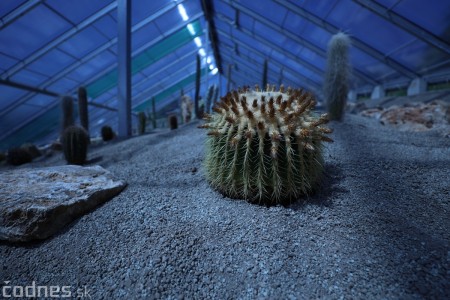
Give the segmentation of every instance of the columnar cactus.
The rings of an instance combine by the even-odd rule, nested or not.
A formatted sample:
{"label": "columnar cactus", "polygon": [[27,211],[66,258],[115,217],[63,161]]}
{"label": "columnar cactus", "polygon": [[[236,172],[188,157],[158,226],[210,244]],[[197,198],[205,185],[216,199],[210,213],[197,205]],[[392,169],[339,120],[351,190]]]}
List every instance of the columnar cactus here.
{"label": "columnar cactus", "polygon": [[176,116],[174,115],[170,115],[168,119],[169,119],[169,125],[171,130],[174,130],[178,128],[178,120]]}
{"label": "columnar cactus", "polygon": [[208,129],[208,133],[205,166],[207,179],[213,187],[231,198],[243,198],[250,201],[271,205],[293,200],[312,191],[318,183],[322,170],[322,142],[333,142],[325,135],[333,131],[322,125],[328,122],[327,114],[317,116],[312,112],[315,102],[312,95],[301,90],[284,89],[283,85],[277,90],[272,85],[262,92],[257,85],[254,90],[246,89],[229,93],[213,108],[214,113],[205,117],[207,122],[199,127]]}
{"label": "columnar cactus", "polygon": [[83,87],[79,87],[78,92],[78,105],[80,121],[81,126],[88,132],[89,132],[89,127],[88,108],[88,104],[87,93],[86,88]]}
{"label": "columnar cactus", "polygon": [[211,85],[208,89],[206,97],[205,110],[206,113],[210,113],[212,100],[213,100],[214,92],[214,85]]}
{"label": "columnar cactus", "polygon": [[109,141],[115,138],[116,135],[115,134],[111,126],[107,125],[103,125],[101,129],[101,134],[103,141]]}
{"label": "columnar cactus", "polygon": [[138,133],[139,135],[143,135],[145,133],[146,127],[146,117],[145,113],[141,111],[141,112],[138,113]]}
{"label": "columnar cactus", "polygon": [[61,101],[62,117],[62,122],[61,135],[64,131],[64,130],[70,126],[74,125],[74,116],[73,105],[73,101],[72,97],[68,96],[64,96]]}
{"label": "columnar cactus", "polygon": [[350,70],[348,58],[348,54],[350,43],[350,38],[344,33],[340,32],[333,36],[328,44],[327,59],[327,63],[324,81],[324,95],[328,111],[331,119],[334,120],[341,120],[343,116],[346,104],[348,91],[349,71]]}
{"label": "columnar cactus", "polygon": [[71,126],[66,128],[63,134],[62,141],[63,149],[65,158],[68,164],[74,164],[81,165],[85,163],[87,155],[87,150],[89,142],[89,136],[87,132],[83,127],[77,126]]}

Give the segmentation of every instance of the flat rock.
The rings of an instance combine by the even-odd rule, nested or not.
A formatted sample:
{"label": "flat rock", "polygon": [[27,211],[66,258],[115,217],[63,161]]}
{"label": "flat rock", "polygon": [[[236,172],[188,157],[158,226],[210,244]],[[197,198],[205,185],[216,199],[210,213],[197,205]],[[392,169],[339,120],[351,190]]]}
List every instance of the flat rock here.
{"label": "flat rock", "polygon": [[14,170],[3,172],[0,177],[0,240],[5,240],[13,242],[21,242],[48,238],[70,222],[120,193],[126,186],[125,182],[114,178],[110,172],[99,166],[86,167],[70,165],[52,167]]}

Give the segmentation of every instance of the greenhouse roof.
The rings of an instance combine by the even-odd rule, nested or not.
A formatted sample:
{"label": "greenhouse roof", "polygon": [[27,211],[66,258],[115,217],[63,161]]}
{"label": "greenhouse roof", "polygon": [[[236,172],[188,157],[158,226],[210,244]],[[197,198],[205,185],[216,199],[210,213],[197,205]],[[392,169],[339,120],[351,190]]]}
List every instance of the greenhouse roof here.
{"label": "greenhouse roof", "polygon": [[[246,1],[216,0],[132,0],[131,5],[131,56],[132,108],[134,113],[149,110],[150,99],[154,98],[158,110],[178,100],[181,90],[192,97],[195,84],[196,56],[201,54],[203,70],[201,94],[204,95],[208,85],[220,83],[222,96],[228,86],[233,88],[262,82],[264,62],[268,64],[268,82],[306,88],[321,98],[322,80],[325,68],[327,44],[333,34],[342,31],[350,35],[352,42],[350,55],[353,68],[352,90],[369,91],[375,86],[403,87],[417,77],[429,82],[448,81],[450,77],[450,1],[432,0],[305,0],[299,1],[277,0]],[[91,132],[97,132],[105,124],[116,125],[118,118],[117,82],[118,75],[118,0],[2,0],[0,6],[0,138],[1,150],[27,142],[44,143],[58,137],[60,117],[59,99],[63,95],[75,95],[79,86],[86,87],[89,95]]]}

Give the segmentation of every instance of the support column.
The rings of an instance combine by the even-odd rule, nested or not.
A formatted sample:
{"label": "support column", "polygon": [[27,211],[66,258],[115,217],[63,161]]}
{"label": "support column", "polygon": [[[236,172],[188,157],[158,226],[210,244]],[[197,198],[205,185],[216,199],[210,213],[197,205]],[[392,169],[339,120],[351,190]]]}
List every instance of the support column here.
{"label": "support column", "polygon": [[379,85],[377,86],[375,86],[371,94],[371,99],[376,99],[383,98],[385,95],[385,91],[383,86]]}
{"label": "support column", "polygon": [[118,115],[118,131],[119,137],[129,137],[132,135],[131,122],[131,0],[118,0],[118,8],[117,6],[118,14]]}
{"label": "support column", "polygon": [[408,96],[415,95],[426,92],[427,85],[426,81],[422,78],[416,78],[414,79],[413,79],[408,87],[407,92],[407,94]]}

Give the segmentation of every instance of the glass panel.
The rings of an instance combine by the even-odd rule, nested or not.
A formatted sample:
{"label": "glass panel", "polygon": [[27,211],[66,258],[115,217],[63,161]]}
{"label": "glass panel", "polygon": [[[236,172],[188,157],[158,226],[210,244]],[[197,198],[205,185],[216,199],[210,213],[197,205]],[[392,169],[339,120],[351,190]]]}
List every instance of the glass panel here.
{"label": "glass panel", "polygon": [[[246,1],[241,3],[253,12],[258,14],[271,21],[278,25],[282,25],[286,17],[287,10],[283,7],[270,1]],[[242,13],[240,17],[244,17]]]}
{"label": "glass panel", "polygon": [[6,70],[13,66],[20,61],[4,54],[0,53],[0,67],[1,69]]}
{"label": "glass panel", "polygon": [[96,49],[108,41],[106,37],[98,32],[95,28],[91,27],[87,27],[60,45],[59,48],[67,53],[79,58],[81,58],[88,53],[95,49]]}
{"label": "glass panel", "polygon": [[55,48],[46,54],[28,66],[28,69],[45,75],[52,76],[61,71],[62,69],[70,64],[75,62],[74,58]]}
{"label": "glass panel", "polygon": [[30,86],[37,86],[49,78],[49,77],[43,75],[26,69],[24,69],[12,76],[11,79],[13,81],[23,83]]}
{"label": "glass panel", "polygon": [[46,107],[50,104],[54,103],[58,101],[59,100],[54,97],[48,96],[40,94],[38,94],[26,102],[26,104],[36,106],[42,107]]}
{"label": "glass panel", "polygon": [[67,75],[67,77],[80,82],[84,82],[88,80],[113,64],[117,61],[116,57],[112,54],[108,52],[103,52],[92,59],[88,62],[83,64],[79,67]]}
{"label": "glass panel", "polygon": [[17,126],[30,118],[37,110],[35,106],[32,106],[23,104],[17,108],[11,111],[7,114],[3,116],[2,117],[0,121],[0,127],[3,133],[4,132],[11,130]]}
{"label": "glass panel", "polygon": [[0,8],[0,17],[4,18],[3,17],[8,14],[21,5],[27,1],[25,0],[2,0]]}
{"label": "glass panel", "polygon": [[80,83],[75,81],[68,78],[64,78],[49,86],[48,89],[60,94],[64,94],[68,93],[75,92],[75,88],[77,88],[80,84]]}
{"label": "glass panel", "polygon": [[[318,16],[322,18],[323,19],[325,19],[328,14],[334,9],[334,6],[342,0],[331,0],[325,1],[309,0],[305,0],[303,6],[305,9]],[[289,1],[292,2],[298,5],[298,1],[292,0]]]}
{"label": "glass panel", "polygon": [[133,0],[132,5],[132,25],[134,25],[139,22],[151,15],[155,13],[173,1],[169,0],[147,1],[149,0]]}
{"label": "glass panel", "polygon": [[388,53],[405,43],[411,41],[414,37],[391,23],[374,14],[368,10],[348,0],[339,2],[330,14],[329,21],[351,35],[356,37],[381,52]]}
{"label": "glass panel", "polygon": [[4,85],[0,85],[0,110],[2,110],[12,104],[13,102],[27,94],[27,91],[25,91],[21,89],[11,87]]}
{"label": "glass panel", "polygon": [[214,7],[216,14],[221,14],[232,20],[234,20],[235,15],[235,11],[232,7],[225,3],[221,1],[213,1],[214,3]]}
{"label": "glass panel", "polygon": [[107,5],[113,1],[109,0],[94,0],[96,1],[88,0],[67,1],[55,0],[47,0],[46,4],[50,6],[70,20],[72,22],[76,24],[80,23],[80,22],[93,14]]}
{"label": "glass panel", "polygon": [[102,34],[109,39],[111,39],[115,37],[117,37],[117,22],[113,19],[109,13],[94,23],[93,26],[94,27]]}
{"label": "glass panel", "polygon": [[146,25],[137,31],[133,33],[132,38],[132,49],[136,49],[149,42],[161,36],[161,33],[156,26],[155,26],[153,22]]}
{"label": "glass panel", "polygon": [[431,66],[449,59],[449,55],[448,55],[441,51],[434,48],[430,47],[422,41],[417,40],[391,55],[394,59],[407,66],[413,70],[425,69]]}
{"label": "glass panel", "polygon": [[11,56],[19,59],[23,59],[41,47],[46,45],[50,41],[58,36],[70,28],[70,24],[47,8],[43,5],[39,5],[23,16],[15,21],[13,24],[5,28],[0,31],[0,51]]}

